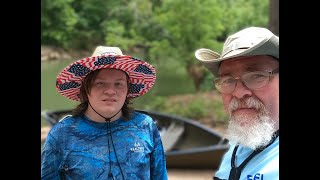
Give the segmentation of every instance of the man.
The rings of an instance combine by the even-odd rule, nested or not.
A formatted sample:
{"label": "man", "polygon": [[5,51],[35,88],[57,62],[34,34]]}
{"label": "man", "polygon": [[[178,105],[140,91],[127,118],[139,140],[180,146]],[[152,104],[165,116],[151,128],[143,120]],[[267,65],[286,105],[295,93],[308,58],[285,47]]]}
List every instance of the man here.
{"label": "man", "polygon": [[215,180],[227,179],[232,180],[251,180],[255,179],[266,180],[272,180],[279,179],[279,75],[279,38],[267,29],[258,27],[248,27],[228,37],[224,44],[221,55],[209,49],[198,49],[195,53],[196,58],[208,69],[212,72],[215,77],[214,82],[215,87],[221,94],[225,111],[229,114],[230,118],[229,125],[226,133],[226,137],[229,141],[231,146],[224,156],[219,168],[214,177]]}

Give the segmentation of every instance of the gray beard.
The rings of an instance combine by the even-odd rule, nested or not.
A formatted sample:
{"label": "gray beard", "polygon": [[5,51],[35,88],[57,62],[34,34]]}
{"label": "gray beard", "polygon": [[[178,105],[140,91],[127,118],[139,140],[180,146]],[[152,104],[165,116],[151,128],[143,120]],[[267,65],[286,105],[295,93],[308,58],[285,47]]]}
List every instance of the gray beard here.
{"label": "gray beard", "polygon": [[264,116],[262,117],[261,117],[253,124],[248,125],[244,126],[239,125],[236,120],[230,120],[230,121],[227,132],[226,137],[230,142],[232,144],[240,144],[244,146],[252,149],[255,150],[260,147],[262,147],[268,144],[272,138],[273,134],[275,131],[273,124],[268,116]]}
{"label": "gray beard", "polygon": [[[276,131],[274,126],[274,122],[269,115],[269,114],[262,103],[256,99],[251,97],[243,101],[244,105],[242,106],[253,107],[259,110],[259,113],[255,116],[244,115],[230,116],[230,120],[226,134],[226,138],[229,140],[230,144],[240,144],[251,149],[255,150],[260,147],[266,146],[272,138],[274,132]],[[241,102],[237,99],[233,99],[230,105],[229,112],[231,115],[231,111],[240,107]],[[250,123],[243,124],[244,120]]]}

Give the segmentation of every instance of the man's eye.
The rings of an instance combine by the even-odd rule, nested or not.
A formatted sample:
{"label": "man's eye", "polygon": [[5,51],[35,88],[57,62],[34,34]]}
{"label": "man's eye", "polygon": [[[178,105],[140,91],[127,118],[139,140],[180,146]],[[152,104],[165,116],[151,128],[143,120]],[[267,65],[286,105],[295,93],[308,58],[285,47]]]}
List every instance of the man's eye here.
{"label": "man's eye", "polygon": [[267,77],[268,76],[266,76],[262,74],[256,73],[258,74],[253,74],[249,76],[249,79],[254,80],[263,79]]}
{"label": "man's eye", "polygon": [[233,83],[234,82],[234,78],[226,78],[222,79],[221,83]]}

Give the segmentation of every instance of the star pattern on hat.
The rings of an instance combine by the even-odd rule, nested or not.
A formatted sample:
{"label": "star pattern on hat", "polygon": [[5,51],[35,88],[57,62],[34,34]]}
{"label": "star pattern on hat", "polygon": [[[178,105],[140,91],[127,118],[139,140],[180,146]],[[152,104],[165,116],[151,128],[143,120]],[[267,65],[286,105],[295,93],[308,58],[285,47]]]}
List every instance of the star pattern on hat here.
{"label": "star pattern on hat", "polygon": [[140,72],[146,74],[153,74],[151,75],[155,74],[150,70],[150,68],[145,65],[139,64],[138,67],[133,71],[138,72]]}
{"label": "star pattern on hat", "polygon": [[141,90],[142,89],[145,87],[144,84],[132,84],[131,82],[130,87],[130,92],[133,93],[139,93]]}
{"label": "star pattern on hat", "polygon": [[153,85],[156,79],[156,72],[154,68],[149,64],[140,59],[127,55],[93,55],[93,56],[78,60],[70,65],[66,68],[57,76],[56,89],[64,96],[72,100],[80,101],[80,89],[82,82],[86,77],[90,73],[93,71],[106,68],[122,70],[128,74],[130,81],[130,88],[127,97],[132,98],[138,97],[148,92]]}
{"label": "star pattern on hat", "polygon": [[80,86],[80,84],[73,81],[71,82],[67,82],[59,85],[59,88],[61,91],[70,89],[71,88],[76,88]]}
{"label": "star pattern on hat", "polygon": [[80,77],[85,75],[91,71],[91,70],[87,68],[80,64],[73,64],[68,70],[68,72],[70,72],[74,74],[76,76],[80,76]]}
{"label": "star pattern on hat", "polygon": [[131,57],[132,60],[141,61],[140,59],[133,57]]}
{"label": "star pattern on hat", "polygon": [[96,66],[110,64],[114,64],[115,60],[116,62],[116,57],[98,57],[96,62],[94,62],[95,67]]}

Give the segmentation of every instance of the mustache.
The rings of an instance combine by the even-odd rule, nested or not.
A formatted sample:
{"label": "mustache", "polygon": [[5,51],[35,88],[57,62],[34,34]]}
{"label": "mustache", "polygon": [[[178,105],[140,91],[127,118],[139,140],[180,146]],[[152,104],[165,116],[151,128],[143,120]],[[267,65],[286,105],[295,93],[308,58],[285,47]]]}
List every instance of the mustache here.
{"label": "mustache", "polygon": [[234,96],[230,103],[228,109],[229,113],[230,113],[235,110],[239,108],[254,108],[258,110],[262,110],[266,108],[265,107],[261,101],[254,97],[249,97],[242,99],[241,100],[235,97]]}

